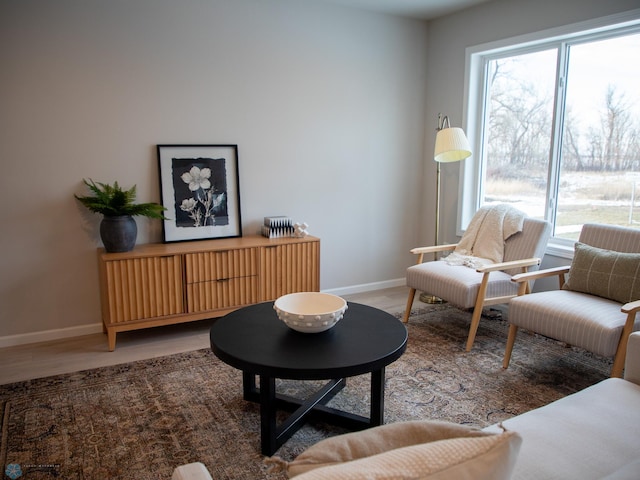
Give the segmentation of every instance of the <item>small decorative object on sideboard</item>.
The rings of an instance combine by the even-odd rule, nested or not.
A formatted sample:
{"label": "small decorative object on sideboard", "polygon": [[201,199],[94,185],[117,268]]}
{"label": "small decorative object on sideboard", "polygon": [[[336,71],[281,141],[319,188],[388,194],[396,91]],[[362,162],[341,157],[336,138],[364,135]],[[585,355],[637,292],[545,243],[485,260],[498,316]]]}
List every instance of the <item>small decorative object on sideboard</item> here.
{"label": "small decorative object on sideboard", "polygon": [[343,316],[348,307],[347,302],[339,296],[318,292],[301,292],[280,296],[274,303],[274,308],[279,318],[289,327],[294,330],[305,333],[318,333],[332,328]]}
{"label": "small decorative object on sideboard", "polygon": [[113,185],[84,180],[85,184],[93,194],[92,196],[73,196],[92,212],[102,214],[103,218],[100,225],[100,235],[107,252],[126,252],[132,250],[135,245],[137,234],[137,226],[133,216],[145,216],[150,218],[165,219],[163,212],[166,208],[156,203],[146,203],[138,204],[134,203],[136,196],[136,184],[128,190],[123,190],[116,181]]}
{"label": "small decorative object on sideboard", "polygon": [[309,235],[308,230],[307,232],[308,226],[309,225],[305,222],[301,222],[303,223],[295,223],[294,226],[294,231],[293,236],[297,238],[303,238]]}
{"label": "small decorative object on sideboard", "polygon": [[264,217],[264,223],[261,230],[262,235],[268,238],[276,238],[289,237],[293,236],[294,229],[292,220],[286,216],[271,216],[267,217]]}

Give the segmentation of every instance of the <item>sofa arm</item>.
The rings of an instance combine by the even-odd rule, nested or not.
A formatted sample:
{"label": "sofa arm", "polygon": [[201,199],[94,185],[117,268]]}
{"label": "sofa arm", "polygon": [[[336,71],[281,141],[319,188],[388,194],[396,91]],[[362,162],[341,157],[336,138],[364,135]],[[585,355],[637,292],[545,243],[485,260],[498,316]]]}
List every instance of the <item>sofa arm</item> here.
{"label": "sofa arm", "polygon": [[210,474],[204,465],[200,461],[180,466],[175,469],[171,478],[171,480],[213,480]]}
{"label": "sofa arm", "polygon": [[631,333],[628,339],[628,343],[626,355],[624,378],[627,380],[640,385],[640,331]]}

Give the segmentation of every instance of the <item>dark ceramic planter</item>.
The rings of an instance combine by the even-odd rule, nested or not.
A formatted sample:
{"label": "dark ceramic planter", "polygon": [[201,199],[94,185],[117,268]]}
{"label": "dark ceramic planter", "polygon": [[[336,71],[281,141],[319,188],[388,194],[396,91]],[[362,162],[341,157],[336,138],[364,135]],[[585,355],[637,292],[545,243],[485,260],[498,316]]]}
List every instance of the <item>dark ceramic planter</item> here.
{"label": "dark ceramic planter", "polygon": [[120,252],[127,252],[132,250],[135,246],[137,235],[137,224],[132,216],[127,215],[125,216],[104,216],[100,226],[100,235],[106,251],[111,253]]}

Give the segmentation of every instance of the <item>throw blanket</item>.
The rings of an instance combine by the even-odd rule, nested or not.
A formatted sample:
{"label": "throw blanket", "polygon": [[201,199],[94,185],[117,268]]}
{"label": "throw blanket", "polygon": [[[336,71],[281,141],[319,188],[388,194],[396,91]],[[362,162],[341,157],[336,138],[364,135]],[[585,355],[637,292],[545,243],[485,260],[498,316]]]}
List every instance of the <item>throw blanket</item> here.
{"label": "throw blanket", "polygon": [[506,240],[514,234],[522,231],[525,214],[516,208],[503,204],[491,206],[486,206],[479,209],[474,216],[453,253],[443,259],[452,265],[466,265],[473,268],[478,268],[487,264],[503,262],[504,244]]}

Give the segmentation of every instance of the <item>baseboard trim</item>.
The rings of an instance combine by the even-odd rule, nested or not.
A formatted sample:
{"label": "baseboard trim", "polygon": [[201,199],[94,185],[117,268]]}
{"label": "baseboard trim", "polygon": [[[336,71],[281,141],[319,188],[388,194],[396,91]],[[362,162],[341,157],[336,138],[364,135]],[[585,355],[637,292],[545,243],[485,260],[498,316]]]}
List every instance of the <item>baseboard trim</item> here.
{"label": "baseboard trim", "polygon": [[406,280],[403,276],[403,278],[378,282],[349,286],[323,290],[322,291],[326,293],[330,293],[336,295],[346,295],[360,293],[397,287],[406,285]]}
{"label": "baseboard trim", "polygon": [[95,323],[97,324],[81,325],[81,326],[50,330],[0,337],[0,348],[45,342],[93,334],[102,333],[103,331],[102,323]]}
{"label": "baseboard trim", "polygon": [[[103,332],[102,323],[91,324],[64,328],[0,337],[0,348],[45,342],[99,333]],[[405,285],[405,278],[391,280],[343,287],[324,290],[322,291],[336,295],[346,295],[397,287]]]}

